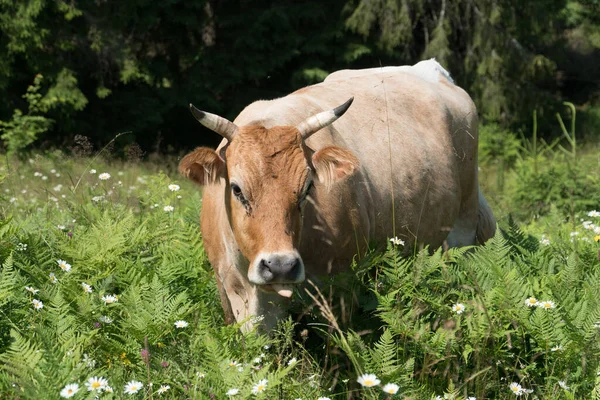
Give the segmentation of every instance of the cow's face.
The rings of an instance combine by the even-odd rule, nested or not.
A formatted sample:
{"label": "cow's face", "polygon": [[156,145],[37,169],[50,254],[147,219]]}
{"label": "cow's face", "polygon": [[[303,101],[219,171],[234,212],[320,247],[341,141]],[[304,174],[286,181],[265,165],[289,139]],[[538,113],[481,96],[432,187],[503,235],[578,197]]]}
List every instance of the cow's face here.
{"label": "cow's face", "polygon": [[357,159],[350,151],[337,147],[328,147],[315,151],[304,145],[307,130],[318,130],[330,122],[323,112],[297,127],[280,126],[267,129],[258,125],[238,127],[225,120],[206,125],[217,131],[226,130],[231,135],[223,135],[230,141],[219,153],[207,148],[199,148],[182,159],[179,168],[182,173],[199,184],[223,184],[225,189],[224,197],[230,224],[239,248],[248,262],[248,271],[242,271],[249,281],[264,291],[275,292],[288,298],[292,293],[290,285],[305,280],[304,266],[299,251],[301,236],[303,211],[308,200],[316,195],[316,190],[329,190],[333,183],[350,175],[357,169],[359,164]]}

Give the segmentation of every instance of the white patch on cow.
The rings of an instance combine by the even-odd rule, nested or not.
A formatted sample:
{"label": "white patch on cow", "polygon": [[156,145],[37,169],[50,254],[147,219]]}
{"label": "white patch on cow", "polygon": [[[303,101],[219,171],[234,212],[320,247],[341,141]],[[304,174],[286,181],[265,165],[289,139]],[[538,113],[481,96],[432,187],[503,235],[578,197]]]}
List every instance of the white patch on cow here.
{"label": "white patch on cow", "polygon": [[294,251],[274,252],[260,252],[255,258],[251,266],[248,271],[248,280],[253,283],[258,285],[276,283],[274,282],[268,282],[260,275],[259,270],[259,265],[262,260],[274,256],[282,256],[297,257],[300,261],[300,268],[301,272],[297,282],[302,282],[305,278],[305,272],[304,265],[302,259],[297,251],[293,250]]}

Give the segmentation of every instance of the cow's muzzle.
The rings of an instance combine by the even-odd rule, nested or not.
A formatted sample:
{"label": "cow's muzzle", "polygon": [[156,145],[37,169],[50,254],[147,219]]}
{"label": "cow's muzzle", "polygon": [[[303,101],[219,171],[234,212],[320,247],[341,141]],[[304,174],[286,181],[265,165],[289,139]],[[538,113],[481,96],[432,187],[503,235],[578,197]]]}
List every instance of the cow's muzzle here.
{"label": "cow's muzzle", "polygon": [[293,251],[284,253],[261,253],[255,260],[249,272],[248,277],[251,282],[268,291],[272,289],[281,295],[287,297],[288,289],[291,296],[291,284],[302,282],[305,278],[304,265],[301,258],[297,252]]}

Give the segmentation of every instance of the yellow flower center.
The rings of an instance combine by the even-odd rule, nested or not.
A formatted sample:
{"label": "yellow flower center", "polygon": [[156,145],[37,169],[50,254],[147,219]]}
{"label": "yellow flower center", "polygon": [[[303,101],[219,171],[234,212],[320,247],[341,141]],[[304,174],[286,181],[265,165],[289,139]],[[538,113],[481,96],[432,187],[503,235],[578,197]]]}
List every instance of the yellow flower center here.
{"label": "yellow flower center", "polygon": [[71,394],[73,393],[73,390],[72,389],[68,389],[68,392],[66,393]]}
{"label": "yellow flower center", "polygon": [[102,385],[98,382],[93,382],[91,385],[92,388],[95,389],[99,388]]}
{"label": "yellow flower center", "polygon": [[374,385],[374,381],[370,380],[365,380],[364,383],[365,386],[372,386]]}
{"label": "yellow flower center", "polygon": [[131,390],[135,390],[133,391],[137,390],[137,385],[136,387],[135,385],[131,387]]}

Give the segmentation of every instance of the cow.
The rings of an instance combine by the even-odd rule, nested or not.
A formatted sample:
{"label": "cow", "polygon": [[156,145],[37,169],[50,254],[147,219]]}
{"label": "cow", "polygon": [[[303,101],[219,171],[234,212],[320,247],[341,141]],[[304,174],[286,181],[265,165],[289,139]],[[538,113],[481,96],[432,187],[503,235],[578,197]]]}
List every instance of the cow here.
{"label": "cow", "polygon": [[204,188],[200,222],[206,253],[215,273],[226,322],[240,322],[243,330],[249,330],[260,321],[260,327],[268,333],[287,312],[286,308],[295,288],[308,277],[321,277],[347,270],[356,254],[362,254],[374,242],[384,244],[391,238],[404,241],[404,250],[407,254],[424,245],[453,247],[482,243],[494,235],[496,227],[494,217],[479,188],[477,159],[478,119],[476,108],[469,95],[454,83],[446,70],[433,59],[410,66],[338,71],[330,75],[321,83],[306,87],[278,99],[254,102],[245,108],[233,122],[190,105],[191,112],[200,123],[224,137],[217,149],[199,147],[181,159],[178,169],[183,175]]}

